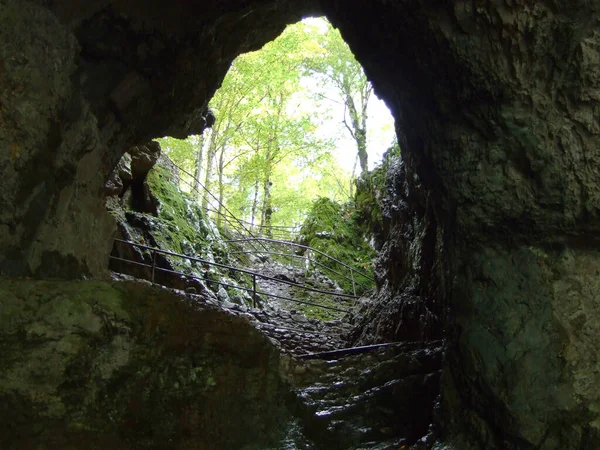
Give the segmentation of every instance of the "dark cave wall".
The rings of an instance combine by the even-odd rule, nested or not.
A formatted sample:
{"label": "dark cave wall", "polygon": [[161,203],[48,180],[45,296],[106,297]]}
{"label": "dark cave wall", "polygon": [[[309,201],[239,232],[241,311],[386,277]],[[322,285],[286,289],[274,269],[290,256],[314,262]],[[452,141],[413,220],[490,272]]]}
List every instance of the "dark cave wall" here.
{"label": "dark cave wall", "polygon": [[377,262],[379,293],[356,339],[361,342],[447,338],[448,348],[438,426],[444,436],[458,436],[461,448],[585,449],[599,447],[600,381],[597,349],[599,296],[597,238],[600,195],[598,98],[600,85],[600,40],[598,4],[591,1],[374,1],[366,3],[354,1],[243,1],[197,2],[55,1],[23,2],[0,0],[0,163],[0,274],[76,277],[84,275],[100,276],[105,269],[114,225],[103,210],[100,191],[105,177],[126,148],[162,134],[184,135],[203,128],[202,111],[235,56],[275,38],[285,24],[320,8],[340,30],[395,115],[404,159],[389,176],[394,208],[388,213],[389,237]]}
{"label": "dark cave wall", "polygon": [[326,10],[364,65],[366,71],[395,113],[405,166],[392,174],[397,180],[392,195],[398,208],[390,213],[391,232],[377,263],[381,287],[377,302],[368,312],[357,341],[436,338],[444,327],[448,347],[438,424],[443,435],[457,436],[458,448],[598,448],[599,362],[594,336],[599,336],[597,266],[599,147],[598,94],[600,67],[599,5],[592,2],[478,2],[376,2],[366,9],[333,2]]}
{"label": "dark cave wall", "polygon": [[0,185],[0,274],[64,277],[102,276],[106,270],[115,225],[104,209],[101,192],[105,179],[126,149],[157,136],[171,135],[181,137],[201,131],[205,125],[203,114],[208,101],[219,85],[233,59],[239,54],[257,48],[276,37],[287,23],[297,21],[303,13],[315,8],[309,1],[293,2],[268,1],[257,4],[237,1],[205,3],[145,1],[54,1],[29,2],[2,0],[0,5],[0,143],[5,150],[0,155],[0,167],[4,176]]}

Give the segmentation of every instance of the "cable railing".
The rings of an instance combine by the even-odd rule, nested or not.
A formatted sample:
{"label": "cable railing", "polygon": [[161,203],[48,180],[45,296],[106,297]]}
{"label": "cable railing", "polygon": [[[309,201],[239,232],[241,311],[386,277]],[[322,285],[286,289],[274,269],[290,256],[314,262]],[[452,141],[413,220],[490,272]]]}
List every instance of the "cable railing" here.
{"label": "cable railing", "polygon": [[[299,231],[300,226],[268,225],[258,225],[251,222],[240,219],[236,216],[201,182],[190,173],[170,160],[170,164],[175,168],[189,177],[195,182],[193,183],[179,176],[179,182],[183,181],[187,185],[194,191],[199,194],[204,206],[204,210],[212,212],[223,218],[234,230],[241,228],[244,232],[253,237],[259,237],[261,233],[257,233],[251,229],[257,226],[259,229],[276,230],[282,230],[287,229]],[[216,202],[226,213],[210,207],[207,205],[211,200]],[[291,238],[295,234],[291,233],[279,237]],[[201,193],[197,186],[201,187],[206,194]],[[246,225],[250,225],[249,229]]]}
{"label": "cable railing", "polygon": [[[317,293],[339,299],[346,299],[355,301],[359,298],[354,295],[323,290],[301,285],[294,282],[262,274],[257,272],[186,255],[168,251],[133,242],[117,239],[114,244],[145,250],[150,253],[150,263],[136,261],[111,254],[110,260],[143,267],[149,270],[149,281],[156,283],[157,273],[163,273],[180,276],[206,283],[210,283],[239,290],[251,294],[253,307],[257,308],[259,296],[269,297],[294,303],[302,304],[334,311],[346,314],[350,310],[284,296],[257,289],[257,278],[285,285],[290,285],[297,289],[307,292]],[[217,279],[209,278],[206,270],[204,278],[160,266],[157,262],[157,255],[164,255],[174,258],[178,258],[202,264],[205,268],[211,266],[236,272],[250,276],[252,283],[252,287],[240,286]],[[116,272],[124,273],[119,268],[113,266]]]}
{"label": "cable railing", "polygon": [[[289,230],[299,231],[300,226],[266,225],[257,225],[238,218],[202,183],[187,171],[171,161],[172,166],[192,179],[193,183],[179,176],[179,180],[185,183],[200,196],[207,211],[213,212],[223,219],[229,227],[226,231],[231,237],[236,237],[239,239],[227,239],[229,243],[247,244],[251,250],[230,251],[229,255],[254,254],[268,254],[274,256],[286,257],[288,255],[272,251],[265,243],[289,246],[291,263],[293,268],[295,261],[304,260],[307,269],[312,265],[320,267],[329,273],[334,274],[351,283],[353,295],[356,296],[358,286],[365,290],[370,288],[356,280],[355,273],[374,284],[374,279],[351,266],[336,259],[317,249],[292,242],[291,238],[296,237],[291,233],[275,234],[280,231]],[[341,266],[349,271],[349,276],[309,256],[295,255],[294,248],[302,248],[305,254],[310,255],[315,253],[334,263],[337,267]],[[268,230],[270,234],[266,237],[252,230],[256,227]],[[209,207],[209,196],[219,205],[219,210]],[[197,185],[204,190],[204,194],[198,190]]]}
{"label": "cable railing", "polygon": [[[280,239],[285,239],[292,240],[297,236],[301,228],[300,226],[261,225],[257,224],[230,216],[216,209],[206,206],[204,209],[208,212],[224,219],[226,223],[225,227],[225,231],[230,234],[234,234],[243,235],[247,234],[246,229],[250,231],[253,237],[270,237]],[[241,222],[247,226],[247,228],[242,228],[236,225],[233,221],[234,220]]]}
{"label": "cable railing", "polygon": [[[251,241],[259,241],[290,246],[291,249],[296,248],[300,248],[308,252],[314,252],[321,255],[328,260],[349,270],[350,276],[341,273],[324,264],[321,263],[311,258],[299,255],[295,255],[292,250],[290,258],[302,259],[314,264],[344,278],[352,283],[353,291],[353,295],[356,296],[356,289],[357,285],[365,289],[369,287],[358,282],[354,275],[355,273],[374,283],[374,279],[353,267],[315,248],[288,241],[282,241],[274,239],[254,237],[250,238],[229,240],[225,242],[236,243]],[[286,254],[281,254],[284,256],[289,256]]]}
{"label": "cable railing", "polygon": [[[202,196],[202,193],[197,189],[196,184],[201,187],[202,187],[205,192],[212,197],[212,199],[219,203],[222,207],[229,215],[233,220],[239,224],[241,228],[245,230],[248,235],[253,236],[255,235],[245,227],[241,220],[236,217],[224,204],[197,179],[191,174],[184,169],[177,165],[173,161],[173,166],[190,177],[196,182],[192,183],[180,177],[180,181],[182,181],[192,188],[195,191]],[[228,216],[224,216],[225,220],[229,222]],[[208,199],[208,197],[203,196],[202,199]]]}

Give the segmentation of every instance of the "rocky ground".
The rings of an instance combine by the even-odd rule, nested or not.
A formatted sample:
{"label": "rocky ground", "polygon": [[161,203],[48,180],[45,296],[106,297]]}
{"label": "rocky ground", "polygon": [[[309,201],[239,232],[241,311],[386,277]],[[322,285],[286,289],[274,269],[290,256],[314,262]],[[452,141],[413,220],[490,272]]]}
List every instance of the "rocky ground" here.
{"label": "rocky ground", "polygon": [[[275,341],[283,353],[297,356],[340,349],[348,346],[347,338],[352,328],[348,323],[342,320],[332,320],[326,321],[307,317],[292,306],[288,309],[289,305],[295,305],[294,303],[273,298],[267,300],[267,296],[263,294],[264,306],[258,308],[221,299],[218,295],[206,290],[201,293],[186,292],[182,290],[175,291],[197,301],[201,301],[216,307],[244,316],[266,335]],[[267,280],[256,283],[259,291],[272,293],[283,296],[290,296],[292,286]],[[114,273],[112,277],[116,280],[133,280],[130,276]],[[268,272],[263,262],[264,274],[276,275],[281,274],[281,270],[272,269]],[[281,269],[280,265],[275,269]]]}
{"label": "rocky ground", "polygon": [[[428,448],[424,442],[417,442],[420,437],[427,434],[433,413],[433,404],[436,399],[441,371],[442,343],[398,343],[387,346],[348,349],[352,326],[343,320],[325,321],[307,317],[295,310],[287,310],[281,305],[274,307],[270,305],[262,309],[222,301],[215,295],[197,294],[174,290],[194,302],[201,303],[246,321],[270,339],[279,351],[281,359],[281,371],[291,388],[290,408],[294,419],[289,424],[286,437],[278,444],[277,449],[397,449],[415,444],[422,448]],[[282,265],[274,263],[269,270],[281,274]],[[128,280],[127,276],[114,274],[116,280]],[[279,294],[289,294],[285,289],[279,288]],[[270,285],[264,284],[262,289],[269,289]],[[267,263],[262,262],[262,267],[266,269]]]}

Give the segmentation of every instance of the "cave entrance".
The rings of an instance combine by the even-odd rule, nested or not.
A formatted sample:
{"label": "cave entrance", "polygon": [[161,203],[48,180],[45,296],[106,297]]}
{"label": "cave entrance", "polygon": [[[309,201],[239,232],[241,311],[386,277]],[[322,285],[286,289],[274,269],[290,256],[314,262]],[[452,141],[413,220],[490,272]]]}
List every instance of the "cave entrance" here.
{"label": "cave entrance", "polygon": [[[164,154],[155,171],[149,173],[146,185],[159,199],[151,204],[155,216],[170,223],[162,227],[162,244],[175,253],[199,256],[237,266],[250,264],[262,272],[287,281],[308,280],[323,291],[331,289],[358,297],[374,285],[371,268],[375,252],[375,230],[380,229],[381,213],[377,199],[383,187],[385,167],[383,153],[397,154],[394,121],[387,107],[376,95],[362,68],[337,30],[324,17],[308,18],[287,27],[278,38],[257,51],[239,56],[232,64],[221,86],[212,99],[205,115],[208,127],[203,133],[181,140],[170,137],[159,139]],[[291,305],[314,317],[330,319],[339,316],[338,300],[324,295],[317,301],[334,309],[325,311],[310,304]],[[315,295],[266,284],[262,288],[282,297],[295,297],[313,304]],[[167,185],[167,178],[188,196],[186,202],[181,202]],[[156,203],[166,205],[162,209],[155,207]],[[256,260],[249,254],[261,254]],[[156,220],[148,226],[156,228]]]}
{"label": "cave entrance", "polygon": [[[232,64],[220,88],[210,101],[210,127],[201,135],[192,136],[183,141],[167,138],[160,140],[164,151],[183,170],[181,180],[182,188],[195,195],[220,230],[228,234],[232,229],[243,235],[288,241],[315,248],[360,271],[369,271],[374,254],[373,230],[382,228],[377,222],[381,220],[375,196],[384,178],[380,173],[383,154],[396,145],[393,117],[384,102],[377,97],[361,66],[340,34],[325,17],[312,17],[288,26],[280,36],[257,51],[241,55]],[[356,292],[356,284],[340,279],[338,283],[347,291]],[[344,272],[348,269],[336,263],[336,272]],[[371,281],[362,278],[363,284],[372,285]],[[330,265],[331,261],[318,261]]]}
{"label": "cave entrance", "polygon": [[394,121],[384,102],[377,97],[362,68],[337,30],[324,17],[314,17],[291,25],[276,39],[257,51],[239,56],[233,63],[221,86],[209,104],[216,121],[201,135],[192,136],[183,141],[170,138],[161,139],[163,150],[178,165],[191,175],[183,174],[183,189],[194,191],[219,226],[227,227],[226,210],[245,222],[254,231],[274,237],[287,237],[285,227],[292,231],[303,223],[312,204],[319,197],[329,198],[339,203],[346,203],[356,195],[356,179],[381,163],[383,153],[395,144]]}

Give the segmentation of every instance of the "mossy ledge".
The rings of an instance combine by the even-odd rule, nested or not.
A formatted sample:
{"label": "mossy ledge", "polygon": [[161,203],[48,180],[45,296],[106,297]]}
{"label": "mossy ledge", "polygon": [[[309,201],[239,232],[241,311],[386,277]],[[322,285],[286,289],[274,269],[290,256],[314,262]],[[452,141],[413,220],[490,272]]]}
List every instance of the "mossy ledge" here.
{"label": "mossy ledge", "polygon": [[280,400],[287,390],[279,375],[279,355],[275,347],[244,318],[213,308],[168,290],[140,282],[48,281],[0,279],[0,350],[3,356],[0,365],[0,448],[73,449],[193,448],[198,449],[238,448],[243,449],[267,448],[277,442],[288,413]]}
{"label": "mossy ledge", "polygon": [[[300,231],[299,243],[316,249],[346,265],[337,264],[332,260],[319,253],[314,254],[314,258],[321,264],[330,267],[345,276],[340,276],[334,272],[326,271],[326,275],[337,282],[345,292],[352,293],[353,289],[348,266],[359,272],[368,274],[370,270],[369,265],[374,256],[374,250],[366,240],[366,230],[360,224],[353,204],[342,205],[328,198],[322,197],[314,201],[311,209]],[[357,294],[362,294],[373,285],[371,280],[355,273]]]}

